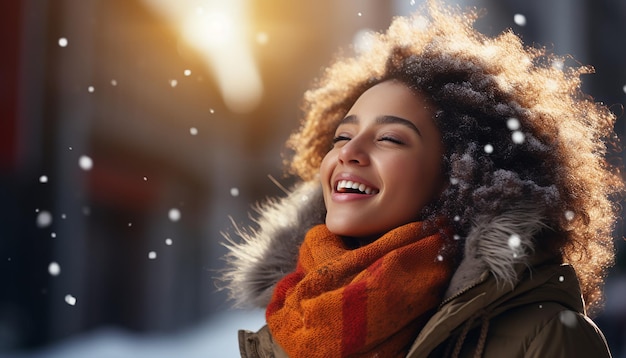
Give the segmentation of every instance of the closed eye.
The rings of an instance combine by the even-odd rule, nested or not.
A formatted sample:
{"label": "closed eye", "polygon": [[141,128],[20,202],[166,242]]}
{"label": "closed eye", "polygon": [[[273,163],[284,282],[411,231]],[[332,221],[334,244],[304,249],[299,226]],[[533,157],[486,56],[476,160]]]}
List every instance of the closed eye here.
{"label": "closed eye", "polygon": [[342,141],[348,141],[352,138],[342,135],[338,135],[333,138],[332,143],[335,144]]}
{"label": "closed eye", "polygon": [[398,139],[393,137],[386,136],[380,138],[379,141],[387,141],[396,144],[400,145],[404,145],[405,143],[402,141]]}

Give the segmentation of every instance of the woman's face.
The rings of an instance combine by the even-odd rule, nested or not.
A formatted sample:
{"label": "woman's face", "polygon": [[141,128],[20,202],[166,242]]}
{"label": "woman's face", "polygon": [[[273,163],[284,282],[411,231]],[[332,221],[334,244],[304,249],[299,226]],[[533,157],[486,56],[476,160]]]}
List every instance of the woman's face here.
{"label": "woman's face", "polygon": [[361,95],[338,126],[335,134],[334,145],[322,161],[320,171],[325,203],[327,209],[326,224],[329,230],[338,235],[368,239],[375,238],[394,228],[416,220],[424,206],[436,195],[440,194],[443,184],[441,169],[443,150],[440,133],[432,120],[433,110],[424,98],[399,82],[385,81],[372,87]]}

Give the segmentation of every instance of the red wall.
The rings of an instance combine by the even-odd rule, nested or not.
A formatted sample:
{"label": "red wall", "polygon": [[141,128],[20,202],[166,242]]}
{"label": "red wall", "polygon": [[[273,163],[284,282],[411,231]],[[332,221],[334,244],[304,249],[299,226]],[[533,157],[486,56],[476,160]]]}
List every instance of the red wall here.
{"label": "red wall", "polygon": [[18,93],[20,28],[21,10],[19,1],[2,1],[0,5],[0,50],[2,54],[0,57],[0,171],[8,171],[13,169],[16,165],[17,133],[17,117]]}

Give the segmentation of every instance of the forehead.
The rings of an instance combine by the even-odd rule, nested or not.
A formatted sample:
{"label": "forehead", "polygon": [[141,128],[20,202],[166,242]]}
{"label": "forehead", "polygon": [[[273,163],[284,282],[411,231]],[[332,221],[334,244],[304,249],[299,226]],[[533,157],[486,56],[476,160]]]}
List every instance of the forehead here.
{"label": "forehead", "polygon": [[423,94],[413,90],[401,82],[392,80],[390,80],[374,85],[367,90],[357,99],[348,112],[347,116],[354,115],[360,118],[364,117],[385,115],[403,118],[415,123],[423,125],[427,123],[434,125],[432,118],[434,111],[434,107]]}

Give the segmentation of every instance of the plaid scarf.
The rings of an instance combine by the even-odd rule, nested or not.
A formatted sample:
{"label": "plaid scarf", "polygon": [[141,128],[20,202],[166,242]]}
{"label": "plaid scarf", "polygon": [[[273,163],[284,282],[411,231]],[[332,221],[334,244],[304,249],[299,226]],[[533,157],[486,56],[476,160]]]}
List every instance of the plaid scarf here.
{"label": "plaid scarf", "polygon": [[449,282],[457,258],[443,258],[440,254],[445,240],[434,226],[430,232],[424,232],[422,223],[415,222],[394,229],[368,245],[355,249],[349,249],[340,237],[329,232],[325,225],[318,225],[308,232],[301,247],[296,270],[283,278],[277,285],[266,312],[267,323],[275,340],[292,358],[303,357],[404,357],[420,330],[436,309]]}

